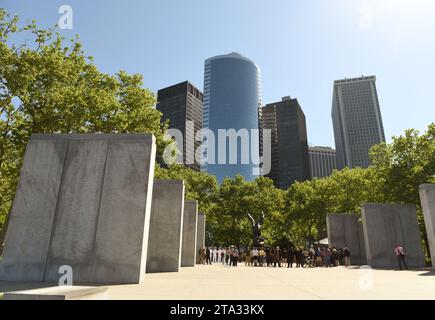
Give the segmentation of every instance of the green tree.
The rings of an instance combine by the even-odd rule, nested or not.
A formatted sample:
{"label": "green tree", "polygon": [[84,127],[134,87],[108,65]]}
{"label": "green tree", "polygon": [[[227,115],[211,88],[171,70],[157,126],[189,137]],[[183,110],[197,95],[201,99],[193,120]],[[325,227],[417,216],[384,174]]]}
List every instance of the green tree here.
{"label": "green tree", "polygon": [[[35,22],[20,26],[18,17],[8,15],[4,9],[0,9],[0,225],[2,229],[14,195],[26,144],[32,133],[151,133],[155,134],[160,155],[168,142],[163,141],[167,125],[160,123],[161,113],[154,108],[156,96],[147,89],[142,88],[142,76],[137,74],[130,75],[123,71],[110,75],[100,72],[94,64],[92,58],[85,55],[77,38],[67,41],[52,29],[39,29]],[[33,40],[18,44],[13,41],[24,36]]]}
{"label": "green tree", "polygon": [[219,189],[214,198],[214,203],[208,216],[207,224],[213,237],[212,241],[217,244],[228,244],[247,245],[252,243],[252,222],[248,216],[248,212],[254,219],[258,219],[263,212],[265,216],[263,235],[266,241],[273,241],[280,233],[280,227],[282,230],[282,222],[283,195],[283,191],[274,187],[272,180],[265,177],[260,177],[253,181],[249,182],[245,181],[242,176],[238,175],[232,179],[228,178],[224,179]]}
{"label": "green tree", "polygon": [[321,236],[325,236],[325,219],[327,213],[359,213],[362,205],[367,202],[416,204],[418,211],[418,219],[425,246],[428,247],[428,245],[421,208],[418,189],[422,183],[435,183],[435,125],[431,124],[422,136],[417,130],[407,130],[404,136],[393,137],[391,145],[385,143],[374,146],[370,151],[372,164],[369,168],[346,168],[339,171],[335,170],[330,177],[295,183],[291,186],[286,195],[286,202],[287,212],[282,212],[285,216],[286,226],[290,232],[294,241],[301,244],[314,241]]}
{"label": "green tree", "polygon": [[373,147],[370,152],[374,170],[376,176],[381,182],[381,191],[384,196],[386,202],[391,202],[413,204],[420,206],[420,201],[418,189],[421,184],[435,182],[435,123],[431,123],[424,134],[420,135],[419,131],[414,129],[406,130],[404,136],[392,137],[392,144],[380,144]]}
{"label": "green tree", "polygon": [[314,217],[319,214],[314,209],[316,192],[311,182],[309,181],[302,182],[296,182],[289,187],[286,196],[286,203],[290,213],[287,215],[286,224],[290,233],[291,241],[298,246],[305,245],[305,242],[312,242],[313,233],[315,233],[314,228]]}
{"label": "green tree", "polygon": [[414,204],[417,208],[418,219],[424,245],[428,254],[429,247],[419,195],[419,185],[427,183],[435,183],[435,123],[431,123],[428,127],[427,131],[422,134],[417,130],[412,129],[406,130],[404,135],[397,137],[392,137],[392,144],[379,144],[371,149],[371,158],[376,179],[379,183],[379,193],[383,195],[385,202],[395,203]]}
{"label": "green tree", "polygon": [[184,180],[185,184],[185,198],[189,200],[198,200],[199,211],[206,213],[208,213],[212,204],[212,200],[214,195],[217,190],[217,181],[215,177],[206,173],[194,171],[180,164],[174,164],[164,169],[157,165],[155,171],[155,179],[161,180],[166,179]]}
{"label": "green tree", "polygon": [[327,178],[309,180],[302,182],[295,182],[288,190],[286,196],[286,206],[288,210],[286,214],[286,225],[292,237],[292,241],[300,245],[311,244],[326,236],[326,215],[329,213],[356,213],[360,212],[361,205],[366,202],[379,202],[382,197],[376,191],[377,182],[372,168],[365,169],[359,168],[350,169],[346,168],[340,171],[336,170]]}
{"label": "green tree", "polygon": [[328,210],[333,213],[356,213],[360,212],[362,204],[368,202],[382,202],[383,197],[384,196],[377,191],[379,184],[373,168],[361,168],[357,167],[352,169],[346,168],[340,171],[335,170],[332,175],[326,178],[326,188],[324,188],[324,194],[328,199]]}

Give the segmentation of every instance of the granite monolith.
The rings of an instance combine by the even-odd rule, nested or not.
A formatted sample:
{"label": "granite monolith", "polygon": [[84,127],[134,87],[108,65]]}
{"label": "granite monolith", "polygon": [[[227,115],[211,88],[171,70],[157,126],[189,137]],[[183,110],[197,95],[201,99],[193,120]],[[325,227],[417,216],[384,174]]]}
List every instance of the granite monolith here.
{"label": "granite monolith", "polygon": [[184,191],[185,189],[183,180],[155,180],[153,190],[153,195],[148,245],[147,264],[146,273],[164,272],[178,272],[181,264],[181,249],[184,202]]}

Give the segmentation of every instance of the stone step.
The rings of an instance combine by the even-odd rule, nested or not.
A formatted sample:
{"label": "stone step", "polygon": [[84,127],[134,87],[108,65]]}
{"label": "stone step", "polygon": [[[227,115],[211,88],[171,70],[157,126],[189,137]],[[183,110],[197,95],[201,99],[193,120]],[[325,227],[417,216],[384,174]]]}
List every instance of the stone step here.
{"label": "stone step", "polygon": [[72,286],[58,286],[56,287],[40,288],[36,289],[19,291],[11,292],[4,292],[3,300],[108,300],[107,287]]}

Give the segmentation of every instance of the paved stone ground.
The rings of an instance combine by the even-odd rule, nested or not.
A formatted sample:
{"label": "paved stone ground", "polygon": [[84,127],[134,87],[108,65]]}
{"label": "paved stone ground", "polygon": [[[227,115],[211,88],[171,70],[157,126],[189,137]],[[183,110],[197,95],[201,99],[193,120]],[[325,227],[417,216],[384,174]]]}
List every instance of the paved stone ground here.
{"label": "paved stone ground", "polygon": [[[145,281],[139,285],[117,286],[109,287],[108,295],[113,299],[209,299],[213,300],[234,299],[366,299],[435,299],[435,273],[428,271],[360,270],[356,268],[348,269],[344,267],[326,268],[289,269],[285,268],[262,268],[239,266],[235,268],[219,265],[206,266],[200,265],[193,268],[182,268],[181,273],[148,274]],[[370,277],[373,281],[370,288]]]}
{"label": "paved stone ground", "polygon": [[[344,267],[332,268],[299,269],[246,267],[240,264],[236,269],[218,264],[210,266],[199,265],[191,268],[184,268],[178,273],[147,274],[145,281],[138,285],[125,285],[109,286],[108,294],[111,299],[157,299],[182,300],[199,299],[222,300],[245,299],[337,299],[341,300],[356,299],[435,299],[435,273],[428,270],[410,271],[378,270],[360,270],[354,267],[348,269]],[[0,282],[0,292],[20,290],[41,287],[41,284],[25,284]]]}

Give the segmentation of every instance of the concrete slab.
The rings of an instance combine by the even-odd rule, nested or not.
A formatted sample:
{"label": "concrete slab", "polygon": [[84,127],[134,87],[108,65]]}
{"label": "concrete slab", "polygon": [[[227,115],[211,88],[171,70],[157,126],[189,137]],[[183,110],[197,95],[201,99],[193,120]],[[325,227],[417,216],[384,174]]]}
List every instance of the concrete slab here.
{"label": "concrete slab", "polygon": [[64,160],[66,155],[68,141],[63,139],[55,140],[36,139],[32,137],[27,145],[18,185],[11,212],[9,224],[6,236],[6,242],[0,266],[0,279],[14,281],[43,281],[44,272],[56,208],[57,198],[61,181]]}
{"label": "concrete slab", "polygon": [[377,204],[369,203],[362,206],[362,218],[367,261],[370,266],[378,268],[397,268],[398,264],[397,258],[394,251],[394,246],[397,242],[403,245],[407,255],[407,262],[410,268],[419,268],[424,267],[424,256],[421,244],[419,225],[418,225],[415,206],[411,205],[391,204]]}
{"label": "concrete slab", "polygon": [[198,206],[197,201],[186,200],[184,204],[183,230],[182,235],[182,246],[181,267],[191,267],[195,266],[196,258],[197,227]]}
{"label": "concrete slab", "polygon": [[428,239],[431,258],[432,264],[432,269],[435,270],[435,184],[425,184],[420,186],[419,190],[422,208],[423,210],[426,231]]}
{"label": "concrete slab", "polygon": [[198,264],[199,262],[199,250],[205,247],[205,223],[206,221],[205,214],[201,212],[198,213],[197,222],[197,233],[196,252],[197,257],[196,260]]}
{"label": "concrete slab", "polygon": [[328,214],[326,220],[327,224],[328,242],[331,247],[341,248],[348,247],[351,253],[351,265],[363,265],[367,264],[366,254],[364,244],[364,240],[362,224],[360,221],[360,215],[357,214],[342,213],[338,214]]}
{"label": "concrete slab", "polygon": [[[2,270],[12,270],[8,273],[3,272],[2,280],[21,280],[57,282],[60,276],[58,272],[60,266],[66,265],[72,267],[74,283],[137,283],[142,280],[145,272],[148,233],[154,169],[155,151],[154,136],[147,134],[80,134],[76,135],[33,135],[29,144],[60,145],[56,150],[59,158],[52,170],[57,173],[56,178],[28,180],[26,174],[20,176],[20,184],[24,185],[22,198],[17,197],[16,203],[24,203],[30,208],[49,202],[48,209],[51,214],[44,222],[53,221],[46,224],[44,229],[38,228],[38,223],[31,223],[34,219],[29,211],[18,207],[16,215],[25,217],[9,230],[5,251],[16,258],[10,263],[2,264]],[[25,154],[35,163],[23,167],[24,172],[43,172],[40,168],[47,168],[46,162],[53,157],[53,152],[35,151],[30,147]],[[23,230],[47,240],[28,244],[30,251],[41,251],[39,265],[35,266],[27,262],[26,252],[19,248],[28,241],[22,232]],[[49,201],[45,201],[45,189],[51,190]],[[24,270],[31,270],[25,279],[22,275]],[[37,194],[31,192],[32,188],[42,191]],[[19,267],[24,261],[26,268]],[[45,251],[39,249],[46,246]]]}
{"label": "concrete slab", "polygon": [[96,269],[93,283],[137,283],[142,281],[145,275],[149,232],[149,222],[151,213],[152,193],[154,178],[155,150],[154,135],[143,135],[141,140],[125,140],[116,139],[112,141],[107,155],[106,167],[95,246],[95,259]]}
{"label": "concrete slab", "polygon": [[59,278],[59,267],[64,264],[73,267],[73,280],[80,282],[89,282],[93,280],[94,264],[94,245],[100,208],[101,194],[108,147],[108,140],[70,140],[67,155],[64,164],[62,183],[59,193],[55,221],[51,234],[51,243],[45,273],[44,280],[57,282]]}
{"label": "concrete slab", "polygon": [[147,264],[146,273],[163,272],[178,272],[181,264],[181,247],[183,222],[184,194],[185,189],[183,180],[154,180],[153,195],[148,246]]}

